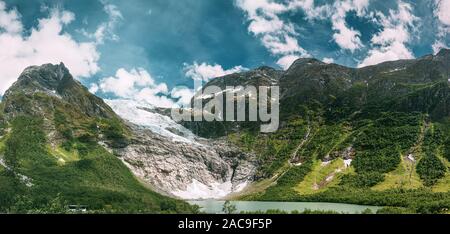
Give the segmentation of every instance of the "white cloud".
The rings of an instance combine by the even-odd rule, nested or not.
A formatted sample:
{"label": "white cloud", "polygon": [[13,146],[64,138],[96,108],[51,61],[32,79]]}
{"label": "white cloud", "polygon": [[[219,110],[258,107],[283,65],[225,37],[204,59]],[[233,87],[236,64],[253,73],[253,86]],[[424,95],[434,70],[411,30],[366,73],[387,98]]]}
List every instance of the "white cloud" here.
{"label": "white cloud", "polygon": [[16,9],[13,9],[9,11],[7,11],[5,3],[0,1],[0,28],[1,28],[7,32],[5,33],[13,34],[17,34],[21,33],[23,28],[22,24],[20,20],[20,15]]}
{"label": "white cloud", "polygon": [[307,53],[303,48],[302,48],[298,45],[298,41],[293,37],[288,35],[276,36],[268,34],[262,37],[262,41],[265,46],[272,54],[277,55],[286,55],[299,54],[299,56],[308,54]]}
{"label": "white cloud", "polygon": [[380,23],[383,29],[372,37],[371,42],[374,48],[369,51],[367,56],[357,67],[362,67],[372,65],[387,61],[392,61],[402,59],[410,59],[414,58],[413,53],[407,48],[407,44],[412,40],[411,31],[415,28],[418,18],[412,14],[412,8],[410,4],[399,1],[398,4],[398,10],[390,10],[388,17],[379,12],[377,13],[380,18]]}
{"label": "white cloud", "polygon": [[279,15],[287,13],[294,12],[300,9],[304,11],[308,20],[331,20],[332,28],[335,32],[333,38],[340,48],[353,52],[363,47],[360,37],[362,36],[360,32],[348,26],[345,19],[348,12],[355,11],[359,17],[365,16],[367,12],[367,8],[369,4],[369,0],[355,0],[337,1],[333,4],[324,4],[316,7],[314,0],[293,0],[281,3],[270,0],[262,0],[258,1],[250,0],[236,0],[236,5],[243,10],[244,10],[250,23],[248,27],[249,31],[260,38],[263,44],[271,54],[278,58],[277,64],[285,69],[291,65],[287,62],[293,62],[292,58],[311,57],[307,50],[301,47],[297,38],[298,35],[293,24],[282,19]]}
{"label": "white cloud", "polygon": [[329,63],[328,64],[334,63],[334,59],[332,58],[325,57],[325,59],[324,57],[322,61],[325,63]]}
{"label": "white cloud", "polygon": [[255,20],[251,22],[248,28],[248,30],[257,35],[269,33],[274,33],[283,30],[284,24],[284,22],[277,18],[275,19],[269,20],[262,18],[258,18],[258,20]]}
{"label": "white cloud", "polygon": [[447,26],[450,26],[450,0],[436,0],[436,5],[437,7],[435,12],[437,16],[441,23]]}
{"label": "white cloud", "polygon": [[107,13],[108,17],[108,21],[106,22],[101,23],[97,28],[95,32],[91,33],[90,33],[85,30],[81,30],[81,33],[85,36],[92,39],[95,39],[96,43],[100,44],[104,44],[105,39],[116,41],[120,38],[114,32],[117,25],[123,18],[122,14],[116,5],[111,4],[105,1],[101,1],[103,5],[103,10]]}
{"label": "white cloud", "polygon": [[[92,91],[100,91],[104,93],[112,93],[116,98],[126,99],[148,104],[159,107],[171,108],[177,105],[182,105],[189,102],[188,100],[193,96],[193,92],[187,88],[173,88],[170,92],[166,83],[157,83],[149,73],[149,72],[142,68],[135,68],[128,70],[121,68],[116,71],[114,76],[104,78],[100,80],[99,85],[95,84],[91,86]],[[175,103],[172,98],[180,99]]]}
{"label": "white cloud", "polygon": [[334,3],[333,10],[331,13],[331,18],[332,28],[335,32],[333,38],[340,48],[344,49],[349,50],[353,52],[358,49],[360,49],[363,45],[360,38],[361,34],[360,32],[348,26],[345,18],[348,12],[352,11],[356,12],[358,16],[362,17],[366,12],[369,4],[368,0],[349,0],[345,1],[338,1]]}
{"label": "white cloud", "polygon": [[290,10],[302,9],[305,13],[307,17],[306,18],[310,20],[324,20],[329,19],[331,20],[332,28],[335,32],[333,38],[340,48],[353,52],[358,49],[360,49],[363,45],[360,38],[361,34],[360,32],[348,26],[345,18],[350,11],[355,11],[358,17],[362,17],[366,16],[368,5],[369,7],[369,0],[352,0],[336,1],[332,4],[326,4],[318,6],[314,4],[314,0],[294,0],[289,3],[288,8]]}
{"label": "white cloud", "polygon": [[435,54],[439,53],[441,49],[449,49],[449,48],[443,41],[439,40],[438,40],[432,45],[433,53]]}
{"label": "white cloud", "polygon": [[450,31],[450,0],[435,0],[435,7],[434,14],[435,16],[438,20],[438,31],[435,42],[432,46],[433,51],[435,54],[439,52],[442,48],[448,48],[448,47],[445,42],[447,36]]}
{"label": "white cloud", "polygon": [[287,8],[290,10],[294,10],[301,9],[305,12],[307,19],[320,19],[322,20],[327,18],[330,14],[332,8],[329,4],[325,4],[320,6],[316,6],[314,2],[314,0],[291,0]]}
{"label": "white cloud", "polygon": [[[171,99],[167,96],[162,94],[159,89],[160,88],[145,88],[141,90],[140,90],[135,97],[134,100],[147,103],[156,106],[160,107],[169,108],[174,107],[174,103],[172,99]],[[160,85],[165,86],[165,83]]]}
{"label": "white cloud", "polygon": [[336,21],[333,25],[333,29],[339,31],[333,35],[333,38],[340,48],[349,50],[353,52],[357,49],[361,48],[363,46],[361,41],[360,38],[361,34],[360,32],[348,27],[344,21]]}
{"label": "white cloud", "polygon": [[217,64],[211,65],[204,62],[200,64],[197,63],[197,62],[193,62],[195,63],[190,65],[189,64],[185,64],[185,75],[188,77],[192,78],[194,80],[199,80],[207,82],[213,78],[215,78],[247,70],[249,70],[241,66],[236,66],[230,69],[226,70],[220,65]]}
{"label": "white cloud", "polygon": [[187,106],[190,104],[191,100],[195,93],[193,89],[190,89],[186,87],[176,87],[172,89],[171,93],[171,97],[177,99],[179,99],[178,100],[177,104],[180,106]]}
{"label": "white cloud", "polygon": [[84,77],[88,77],[99,71],[98,62],[100,56],[96,48],[95,43],[89,42],[78,42],[72,38],[70,34],[63,31],[64,27],[73,21],[76,16],[71,12],[54,9],[49,12],[48,18],[38,19],[38,23],[37,27],[29,29],[30,33],[25,36],[20,15],[15,9],[8,10],[4,2],[0,1],[0,75],[1,79],[0,88],[0,94],[1,96],[18,77],[25,68],[31,65],[40,65],[46,63],[57,63],[64,62],[71,72],[77,78]]}
{"label": "white cloud", "polygon": [[299,58],[301,57],[294,55],[287,55],[282,57],[276,62],[280,67],[281,67],[286,70],[293,64],[293,62]]}
{"label": "white cloud", "polygon": [[97,93],[99,89],[99,86],[97,84],[93,83],[93,85],[92,83],[89,89],[89,93],[90,92],[93,94]]}
{"label": "white cloud", "polygon": [[106,93],[112,93],[119,97],[124,98],[134,98],[138,96],[140,91],[144,90],[147,95],[150,91],[156,94],[159,93],[167,93],[168,91],[167,85],[163,83],[157,85],[154,80],[146,70],[142,68],[135,68],[128,71],[123,68],[119,68],[116,72],[115,76],[108,77],[101,80],[99,86],[102,91]]}
{"label": "white cloud", "polygon": [[[289,3],[287,4],[277,3],[270,0],[262,0],[258,1],[250,0],[236,0],[236,5],[246,13],[247,18],[250,23],[248,27],[249,32],[260,38],[262,43],[269,51],[273,55],[277,57],[284,57],[289,56],[291,59],[293,56],[300,57],[308,57],[310,56],[305,49],[300,46],[296,38],[297,34],[292,23],[283,21],[279,16],[279,14],[284,13],[296,7],[310,7],[313,1],[302,2],[298,1]],[[284,69],[287,64],[279,63]],[[284,62],[288,60],[281,58],[279,61]]]}

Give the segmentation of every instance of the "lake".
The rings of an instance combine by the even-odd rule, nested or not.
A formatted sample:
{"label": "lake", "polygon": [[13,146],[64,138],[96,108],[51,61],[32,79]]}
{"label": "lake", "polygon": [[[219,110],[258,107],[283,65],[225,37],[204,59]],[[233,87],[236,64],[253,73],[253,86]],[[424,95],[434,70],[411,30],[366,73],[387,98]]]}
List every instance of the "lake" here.
{"label": "lake", "polygon": [[[371,209],[373,214],[382,207],[348,204],[336,203],[314,202],[275,202],[253,201],[232,201],[231,204],[235,205],[237,209],[237,213],[244,211],[247,212],[274,210],[276,209],[288,212],[297,211],[311,210],[316,211],[318,210],[323,211],[332,211],[340,213],[344,213],[353,214],[360,213],[367,209]],[[223,213],[222,208],[225,201],[209,200],[200,200],[196,201],[187,201],[191,204],[200,206],[202,212],[213,214]]]}

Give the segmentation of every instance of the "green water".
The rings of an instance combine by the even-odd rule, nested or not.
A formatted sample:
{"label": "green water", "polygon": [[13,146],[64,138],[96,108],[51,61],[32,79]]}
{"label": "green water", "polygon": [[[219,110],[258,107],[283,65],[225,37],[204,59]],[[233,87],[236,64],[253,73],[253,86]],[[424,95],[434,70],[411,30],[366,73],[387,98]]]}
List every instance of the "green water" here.
{"label": "green water", "polygon": [[[301,212],[305,210],[322,211],[332,211],[340,213],[357,214],[369,209],[374,213],[382,207],[349,204],[335,203],[309,202],[272,202],[250,201],[232,201],[231,203],[237,207],[237,213],[244,211],[245,212],[252,212],[259,211],[276,210],[274,209],[281,210],[287,212],[297,211]],[[197,205],[201,207],[201,211],[213,214],[222,213],[222,208],[225,201],[209,200],[202,200],[200,201],[187,201],[193,205]]]}

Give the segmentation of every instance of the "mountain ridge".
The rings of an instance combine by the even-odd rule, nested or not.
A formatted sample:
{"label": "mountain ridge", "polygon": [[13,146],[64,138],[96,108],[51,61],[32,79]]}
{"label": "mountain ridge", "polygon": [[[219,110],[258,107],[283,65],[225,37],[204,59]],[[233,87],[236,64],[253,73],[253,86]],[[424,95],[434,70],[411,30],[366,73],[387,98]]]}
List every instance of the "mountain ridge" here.
{"label": "mountain ridge", "polygon": [[[315,201],[344,202],[404,207],[407,211],[430,212],[429,207],[437,196],[443,195],[438,209],[449,207],[450,152],[447,145],[450,141],[450,103],[449,50],[443,50],[437,54],[409,60],[392,61],[362,68],[350,68],[334,64],[327,64],[315,59],[299,59],[286,71],[282,71],[276,76],[253,76],[251,71],[217,78],[205,85],[232,84],[236,76],[246,84],[263,85],[266,80],[276,80],[281,89],[280,106],[280,128],[276,133],[261,134],[258,122],[187,122],[183,124],[195,133],[205,137],[225,137],[245,150],[257,154],[260,166],[256,174],[256,182],[236,197],[242,199],[272,201]],[[430,198],[422,200],[421,196],[426,196]]]}
{"label": "mountain ridge", "polygon": [[[393,61],[359,69],[324,63],[315,59],[299,59],[286,71],[277,70],[266,66],[213,79],[204,86],[215,85],[220,87],[245,85],[264,86],[279,85],[281,91],[280,128],[276,133],[263,134],[259,132],[259,122],[184,122],[183,125],[199,136],[190,136],[190,132],[160,113],[166,111],[135,104],[131,113],[159,119],[154,123],[145,119],[127,118],[128,110],[119,111],[123,104],[106,103],[94,95],[72,77],[64,64],[33,66],[26,69],[5,95],[0,105],[0,156],[9,168],[0,166],[0,184],[6,189],[0,192],[0,210],[20,212],[45,208],[55,201],[63,212],[65,203],[88,205],[97,212],[196,212],[196,209],[182,202],[159,195],[145,188],[137,181],[136,177],[162,194],[187,199],[233,197],[251,200],[346,202],[350,203],[398,207],[402,210],[424,213],[439,212],[450,207],[450,147],[450,88],[448,78],[448,49],[434,55],[412,60]],[[26,187],[18,175],[24,175],[32,180],[33,186]],[[30,204],[21,208],[13,204]],[[434,203],[440,197],[439,205]]]}

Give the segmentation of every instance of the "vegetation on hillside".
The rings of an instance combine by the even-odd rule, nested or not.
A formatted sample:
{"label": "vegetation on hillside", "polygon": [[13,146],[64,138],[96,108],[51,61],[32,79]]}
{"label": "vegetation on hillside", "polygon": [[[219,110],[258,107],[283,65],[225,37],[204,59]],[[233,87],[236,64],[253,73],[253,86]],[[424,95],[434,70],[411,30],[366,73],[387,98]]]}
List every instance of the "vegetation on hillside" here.
{"label": "vegetation on hillside", "polygon": [[[67,204],[87,206],[90,212],[153,213],[196,212],[196,209],[183,202],[165,197],[147,189],[140,184],[120,160],[92,141],[87,141],[83,136],[69,139],[75,147],[67,148],[67,154],[78,154],[76,160],[59,163],[61,158],[49,152],[45,134],[42,130],[43,120],[36,117],[29,117],[21,116],[12,121],[12,131],[6,139],[4,151],[4,158],[12,173],[8,173],[4,167],[0,172],[0,182],[2,186],[0,204],[0,211],[5,212],[21,213],[38,212],[60,213],[57,207],[67,210]],[[19,175],[25,175],[31,179],[32,186],[25,186]]]}
{"label": "vegetation on hillside", "polygon": [[[279,166],[277,171],[280,175],[269,188],[262,192],[241,197],[245,199],[296,201],[322,201],[351,203],[397,207],[402,207],[410,212],[428,213],[443,212],[450,207],[450,185],[445,189],[446,193],[434,193],[429,189],[445,175],[447,169],[438,155],[444,155],[448,147],[444,145],[447,136],[441,128],[446,125],[436,124],[432,134],[427,119],[422,113],[383,112],[376,115],[368,116],[363,114],[334,125],[318,120],[310,120],[313,130],[309,138],[297,153],[301,165],[293,166]],[[423,183],[411,189],[397,184],[385,184],[382,190],[372,188],[385,181],[387,175],[398,169],[406,158],[415,149],[422,153],[415,152],[413,158],[419,162],[413,165]],[[353,150],[353,154],[346,156],[353,158],[350,170],[333,167],[349,146]],[[410,170],[401,170],[405,178],[411,178]],[[293,131],[288,124],[281,131]],[[291,155],[296,147],[291,147],[286,154]],[[257,136],[251,139],[267,138],[271,136]],[[331,161],[331,164],[320,165],[320,162]],[[324,182],[327,176],[330,181]]]}

